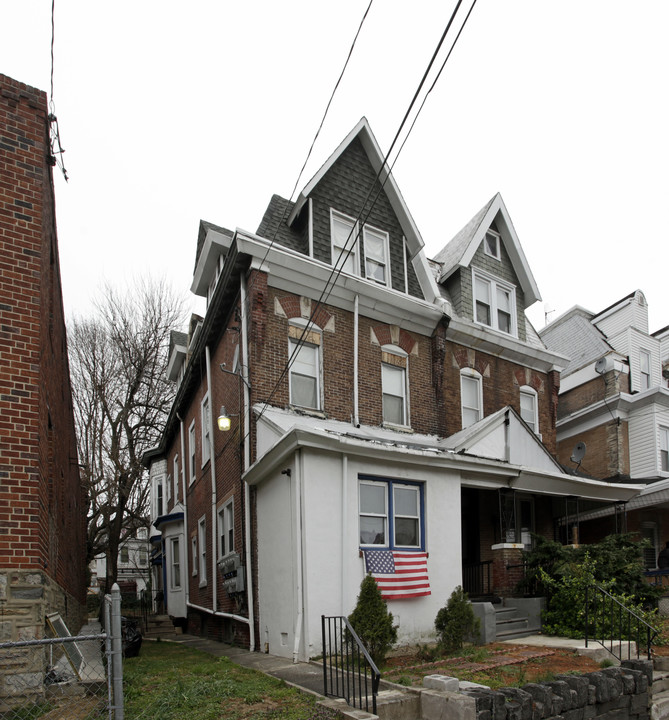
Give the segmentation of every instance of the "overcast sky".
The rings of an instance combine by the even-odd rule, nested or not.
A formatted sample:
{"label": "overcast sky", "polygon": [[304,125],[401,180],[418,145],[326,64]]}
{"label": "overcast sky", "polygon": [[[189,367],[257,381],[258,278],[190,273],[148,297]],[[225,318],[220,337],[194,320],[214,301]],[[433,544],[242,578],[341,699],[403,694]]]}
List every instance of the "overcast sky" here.
{"label": "overcast sky", "polygon": [[[187,291],[191,283],[199,219],[255,232],[272,193],[289,197],[368,1],[191,0],[188,4],[171,0],[55,0],[54,99],[70,182],[55,176],[61,266],[66,313],[89,314],[92,299],[105,280],[116,286],[132,274],[166,275],[177,289]],[[669,225],[663,216],[669,206],[669,2],[663,0],[480,0],[395,166],[394,175],[425,242],[428,256],[432,258],[497,191],[501,192],[543,298],[528,313],[536,327],[543,327],[545,302],[559,314],[577,303],[596,312],[638,288],[650,302],[650,332],[669,324],[666,295]],[[366,115],[383,151],[387,152],[456,2],[442,0],[375,0],[300,186],[300,190],[361,117]],[[50,93],[51,2],[47,0],[1,1],[0,72]]]}

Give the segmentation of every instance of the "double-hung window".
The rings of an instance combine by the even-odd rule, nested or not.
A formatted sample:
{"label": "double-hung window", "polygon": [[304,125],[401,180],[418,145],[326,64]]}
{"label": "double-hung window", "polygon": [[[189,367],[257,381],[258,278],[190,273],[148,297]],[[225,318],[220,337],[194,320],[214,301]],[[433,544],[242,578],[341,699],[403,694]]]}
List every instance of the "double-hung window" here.
{"label": "double-hung window", "polygon": [[373,280],[381,284],[388,285],[388,270],[389,238],[387,233],[365,225],[363,229],[363,241],[365,260],[365,274],[368,279]]}
{"label": "double-hung window", "polygon": [[332,210],[331,217],[332,259],[332,265],[342,269],[342,271],[359,276],[358,247],[357,249],[358,230],[357,223],[351,218]]}
{"label": "double-hung window", "polygon": [[484,275],[477,271],[473,270],[474,310],[474,319],[477,323],[482,324],[510,335],[516,335],[515,292],[513,287],[491,277]]}
{"label": "double-hung window", "polygon": [[189,428],[188,444],[189,464],[189,484],[194,482],[196,475],[196,468],[195,457],[196,451],[195,428],[195,422],[193,421]]}
{"label": "double-hung window", "polygon": [[178,537],[171,538],[171,556],[170,560],[171,566],[171,589],[177,589],[181,587],[180,541]]}
{"label": "double-hung window", "polygon": [[155,502],[154,509],[154,515],[156,518],[161,516],[164,512],[164,499],[163,492],[164,476],[160,476],[160,477],[156,479],[154,487],[155,491],[154,502]]}
{"label": "double-hung window", "polygon": [[210,460],[211,454],[211,436],[210,432],[211,420],[211,414],[209,408],[209,394],[207,393],[203,399],[201,405],[201,430],[202,456],[201,461],[203,466]]}
{"label": "double-hung window", "polygon": [[383,350],[381,367],[382,379],[382,399],[383,421],[390,424],[403,426],[408,425],[407,360],[406,354],[398,349],[391,352]]}
{"label": "double-hung window", "polygon": [[423,485],[416,483],[403,482],[367,477],[361,477],[359,488],[359,504],[360,546],[380,546],[392,549],[424,549],[423,512]]}
{"label": "double-hung window", "polygon": [[461,371],[461,401],[462,427],[465,428],[479,421],[483,417],[482,386],[482,379],[480,374],[473,370],[466,368]]}
{"label": "double-hung window", "polygon": [[532,388],[528,386],[524,386],[520,388],[520,413],[521,417],[534,433],[538,433],[538,419],[537,396],[536,391]]}
{"label": "double-hung window", "polygon": [[305,331],[302,326],[290,325],[288,350],[290,363],[289,382],[290,404],[297,406],[317,410],[321,410],[321,360],[320,356],[321,334],[318,329]]}
{"label": "double-hung window", "polygon": [[662,471],[669,472],[669,428],[665,427],[660,427],[660,467]]}
{"label": "double-hung window", "polygon": [[234,551],[234,511],[233,500],[232,498],[220,508],[218,515],[219,541],[219,557],[224,557]]}
{"label": "double-hung window", "polygon": [[639,350],[639,361],[640,383],[640,391],[648,390],[651,386],[651,373],[650,375],[651,360],[650,353],[646,350]]}
{"label": "double-hung window", "polygon": [[203,516],[198,523],[198,541],[199,561],[198,566],[199,582],[200,586],[206,585],[207,577],[207,559],[206,524],[206,520]]}
{"label": "double-hung window", "polygon": [[179,457],[177,453],[173,460],[173,481],[174,485],[173,492],[173,496],[176,504],[178,498],[179,476]]}

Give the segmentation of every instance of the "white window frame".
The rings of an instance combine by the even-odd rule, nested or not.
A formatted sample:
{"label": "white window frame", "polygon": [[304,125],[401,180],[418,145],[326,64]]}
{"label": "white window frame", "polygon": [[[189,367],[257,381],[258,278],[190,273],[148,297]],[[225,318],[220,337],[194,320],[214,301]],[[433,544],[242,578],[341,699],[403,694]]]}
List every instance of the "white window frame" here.
{"label": "white window frame", "polygon": [[[501,234],[490,228],[485,233],[483,244],[485,254],[497,260],[501,260]],[[492,251],[489,246],[489,237],[495,239],[495,252]]]}
{"label": "white window frame", "polygon": [[[366,279],[371,280],[378,284],[382,285],[389,286],[390,262],[390,257],[389,234],[382,230],[365,224],[363,227],[363,243],[365,262],[365,275]],[[383,256],[381,260],[368,256],[368,243],[372,238],[380,242],[383,249]],[[383,270],[383,279],[379,279],[369,272],[369,263]]]}
{"label": "white window frame", "polygon": [[[361,536],[361,527],[358,534],[360,547],[418,550],[424,550],[424,487],[419,483],[412,483],[388,479],[379,479],[364,477],[359,480],[359,524],[364,517],[383,519],[383,531],[385,543],[364,542]],[[362,504],[362,490],[364,486],[377,488],[384,487],[384,513],[374,513],[368,510],[363,511]],[[417,494],[417,515],[402,515],[395,511],[395,490],[411,491]],[[403,545],[397,544],[397,521],[407,518],[417,521],[416,527],[418,543],[414,545]]]}
{"label": "white window frame", "polygon": [[207,552],[206,529],[206,517],[204,516],[199,519],[197,531],[198,533],[198,564],[199,586],[202,587],[206,586],[207,582]]}
{"label": "white window frame", "polygon": [[173,591],[182,588],[181,577],[180,536],[170,538],[170,587]]}
{"label": "white window frame", "polygon": [[178,489],[179,485],[178,481],[179,475],[179,457],[178,453],[174,455],[173,464],[173,490],[174,502],[177,503],[178,493]]}
{"label": "white window frame", "polygon": [[195,421],[193,420],[189,426],[188,445],[189,471],[189,485],[195,481],[196,473],[196,460],[195,462],[196,454],[195,429]]}
{"label": "white window frame", "polygon": [[164,490],[165,494],[165,500],[166,508],[168,507],[172,496],[171,491],[172,482],[172,478],[169,472],[166,478]]}
{"label": "white window frame", "polygon": [[648,571],[657,569],[657,562],[660,549],[660,545],[658,541],[658,528],[656,523],[651,521],[642,521],[640,529],[640,534],[642,539],[647,539],[651,542],[651,547],[647,547],[643,549],[643,557],[644,569]]}
{"label": "white window frame", "polygon": [[[331,208],[330,212],[331,218],[331,251],[332,265],[342,269],[342,271],[353,275],[360,275],[359,255],[357,244],[359,231],[357,221],[353,218],[343,214]],[[350,252],[343,266],[339,263],[339,258],[350,247]]]}
{"label": "white window frame", "polygon": [[[515,288],[511,285],[490,275],[483,273],[479,269],[472,268],[472,288],[473,318],[475,323],[495,330],[509,336],[517,336],[517,328],[516,305]],[[499,327],[499,312],[503,312],[498,305],[498,290],[509,295],[510,327],[509,333]],[[477,296],[477,281],[486,284],[489,289],[489,302],[485,302]],[[490,324],[480,320],[477,305],[479,301],[485,306],[489,307],[490,315]]]}
{"label": "white window frame", "polygon": [[[483,410],[483,403],[482,376],[476,371],[470,368],[464,368],[460,371],[461,409],[462,428],[463,429],[479,421],[484,417]],[[464,383],[472,381],[476,384],[477,406],[465,406],[464,395]],[[465,411],[471,412],[476,411],[478,416],[476,420],[469,421],[465,422]]]}
{"label": "white window frame", "polygon": [[[535,389],[526,385],[519,388],[520,402],[520,416],[536,435],[539,435],[538,400],[538,395]],[[531,421],[523,415],[523,397],[532,399],[532,416]]]}
{"label": "white window frame", "polygon": [[193,577],[197,576],[198,572],[198,548],[197,535],[193,534],[191,538],[191,560],[192,568],[191,573]]}
{"label": "white window frame", "polygon": [[[290,404],[295,406],[318,411],[322,410],[322,360],[320,344],[302,341],[301,343],[297,338],[288,337],[288,357],[291,362],[289,370],[289,398]],[[314,406],[300,404],[295,402],[293,396],[295,380],[297,376],[301,376],[315,379],[316,383],[315,395],[316,399],[316,405]],[[306,369],[306,363],[297,367],[297,363],[303,350],[305,351],[305,357],[308,352],[315,358],[315,364],[309,364],[309,368],[313,368],[313,374],[301,373],[297,371]],[[294,352],[296,354],[293,359]]]}
{"label": "white window frame", "polygon": [[203,467],[211,460],[211,414],[209,398],[209,392],[207,392],[201,402],[201,467]]}
{"label": "white window frame", "polygon": [[639,382],[640,392],[651,388],[651,352],[643,348],[639,350]]}
{"label": "white window frame", "polygon": [[232,497],[219,508],[218,515],[218,548],[219,558],[223,558],[235,552],[234,535],[234,498]]}
{"label": "white window frame", "polygon": [[[381,380],[382,388],[382,411],[383,423],[390,426],[409,427],[409,389],[408,356],[401,348],[394,346],[382,346]],[[386,396],[395,398],[400,397],[402,402],[402,416],[399,422],[394,419],[390,419],[386,417],[385,408],[385,400]],[[390,392],[386,381],[386,375],[389,379],[391,373],[397,373],[396,377],[401,376],[401,395]]]}
{"label": "white window frame", "polygon": [[154,518],[161,517],[165,512],[166,506],[166,502],[164,494],[164,486],[165,476],[161,475],[154,479]]}
{"label": "white window frame", "polygon": [[119,564],[128,565],[130,564],[130,549],[127,543],[120,547],[119,552]]}
{"label": "white window frame", "polygon": [[660,468],[661,472],[669,472],[669,427],[660,426],[659,429]]}

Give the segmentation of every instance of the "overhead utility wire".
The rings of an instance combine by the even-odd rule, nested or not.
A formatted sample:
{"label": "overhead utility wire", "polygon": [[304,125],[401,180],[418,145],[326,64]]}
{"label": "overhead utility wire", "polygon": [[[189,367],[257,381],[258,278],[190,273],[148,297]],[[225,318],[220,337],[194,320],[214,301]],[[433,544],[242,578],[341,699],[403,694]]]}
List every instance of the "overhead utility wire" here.
{"label": "overhead utility wire", "polygon": [[55,108],[53,96],[54,92],[54,53],[55,31],[55,0],[52,0],[51,15],[51,38],[50,53],[51,57],[50,78],[50,98],[48,119],[49,123],[50,147],[52,164],[57,164],[67,182],[68,175],[64,165],[63,154],[65,151],[62,147],[59,132],[59,127],[57,118],[55,114]]}
{"label": "overhead utility wire", "polygon": [[[385,184],[390,176],[392,166],[388,166],[388,159],[414,106],[432,68],[463,1],[459,0],[444,31],[397,131],[390,148],[384,157],[381,166],[378,171],[363,202],[361,210],[348,237],[343,250],[331,271],[325,286],[315,306],[312,310],[309,320],[303,330],[290,357],[284,367],[281,374],[259,414],[257,419],[261,418],[283,379],[294,362],[307,334],[314,322],[314,317],[323,303],[327,300],[343,270],[344,265],[359,238],[354,238],[350,248],[348,246],[360,221],[364,222],[368,219]],[[387,166],[387,172],[364,218],[365,207],[381,174]],[[442,71],[473,9],[473,4],[450,50],[439,71],[438,78]],[[393,167],[408,137],[408,133],[393,162]],[[415,125],[415,119],[409,130],[409,134]],[[433,90],[435,80],[427,94]],[[418,112],[422,110],[425,101],[423,101]]]}
{"label": "overhead utility wire", "polygon": [[[290,196],[290,200],[294,196],[307,164],[311,156],[313,149],[321,131],[338,88],[343,78],[364,23],[372,6],[374,0],[370,0],[360,22],[342,69],[332,91],[321,120],[317,130],[309,148],[307,155],[297,178]],[[288,210],[288,205],[286,205],[266,250],[260,266],[265,262],[269,253],[275,242],[279,228],[284,221]],[[250,301],[251,291],[255,283],[254,277],[248,286],[246,302],[247,306]],[[221,454],[227,447],[231,440],[229,440],[223,447],[217,456]],[[52,85],[53,83],[53,62],[52,64]],[[53,36],[52,38],[52,53],[53,51]]]}

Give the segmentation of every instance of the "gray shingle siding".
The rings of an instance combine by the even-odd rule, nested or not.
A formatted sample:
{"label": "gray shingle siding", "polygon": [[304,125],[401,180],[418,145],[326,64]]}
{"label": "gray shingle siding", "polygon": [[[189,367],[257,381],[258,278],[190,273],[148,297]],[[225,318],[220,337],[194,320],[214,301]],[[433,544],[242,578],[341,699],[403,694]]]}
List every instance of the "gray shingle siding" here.
{"label": "gray shingle siding", "polygon": [[[314,256],[323,262],[331,263],[331,243],[330,212],[331,208],[356,219],[358,215],[367,224],[389,233],[391,286],[395,289],[404,291],[403,231],[388,199],[378,181],[360,141],[356,138],[312,191],[314,238]],[[408,264],[408,293],[419,298],[423,297],[413,266]],[[364,255],[361,254],[361,272],[364,277]],[[374,207],[369,208],[375,197]]]}
{"label": "gray shingle siding", "polygon": [[258,235],[269,240],[273,239],[275,243],[307,255],[309,250],[308,235],[308,224],[303,222],[296,222],[293,227],[288,227],[286,222],[295,204],[277,195],[273,195],[257,230]]}

